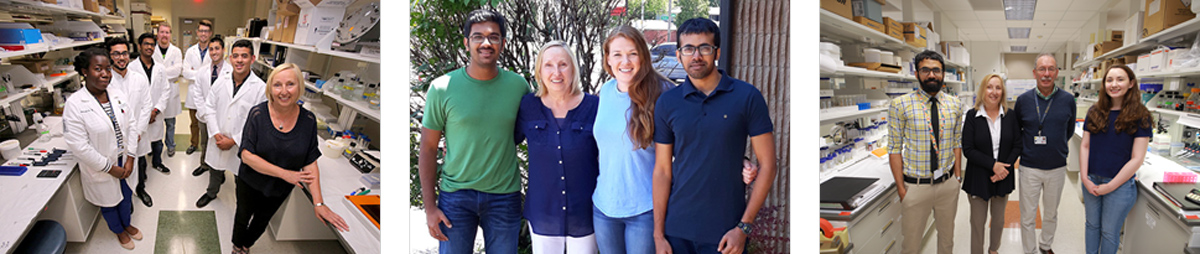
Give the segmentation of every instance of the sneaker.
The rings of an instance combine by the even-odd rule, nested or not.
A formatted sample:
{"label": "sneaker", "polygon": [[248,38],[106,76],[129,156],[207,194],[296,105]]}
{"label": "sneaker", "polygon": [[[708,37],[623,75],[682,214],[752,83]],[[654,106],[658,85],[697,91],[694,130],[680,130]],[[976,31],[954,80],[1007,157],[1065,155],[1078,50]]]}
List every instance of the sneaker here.
{"label": "sneaker", "polygon": [[168,150],[166,154],[167,154],[168,157],[172,157],[174,156],[176,151],[174,150],[176,149],[172,148]]}
{"label": "sneaker", "polygon": [[164,173],[170,173],[171,170],[164,165],[157,165],[153,167],[155,168],[155,169]]}
{"label": "sneaker", "polygon": [[198,148],[197,147],[193,145],[194,146],[189,146],[186,151],[186,154],[189,155],[193,154]]}

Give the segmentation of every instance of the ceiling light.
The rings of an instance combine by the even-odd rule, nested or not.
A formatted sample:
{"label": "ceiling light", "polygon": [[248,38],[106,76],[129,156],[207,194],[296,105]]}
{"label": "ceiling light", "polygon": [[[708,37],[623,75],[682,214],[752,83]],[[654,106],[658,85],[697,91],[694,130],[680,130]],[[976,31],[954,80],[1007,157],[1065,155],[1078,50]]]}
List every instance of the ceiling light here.
{"label": "ceiling light", "polygon": [[1010,46],[1010,50],[1013,52],[1026,52],[1026,50],[1027,46]]}
{"label": "ceiling light", "polygon": [[1020,28],[1015,28],[1012,27],[1008,28],[1008,34],[1010,39],[1028,39],[1029,37],[1031,28],[1026,27]]}
{"label": "ceiling light", "polygon": [[1003,3],[1005,7],[1005,12],[1006,20],[1032,20],[1037,0],[1004,0]]}

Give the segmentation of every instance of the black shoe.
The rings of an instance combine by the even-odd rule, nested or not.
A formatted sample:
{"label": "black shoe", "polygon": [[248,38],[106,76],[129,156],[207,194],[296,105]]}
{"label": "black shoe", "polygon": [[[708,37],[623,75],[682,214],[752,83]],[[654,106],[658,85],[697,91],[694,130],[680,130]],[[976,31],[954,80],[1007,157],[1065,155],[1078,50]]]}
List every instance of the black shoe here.
{"label": "black shoe", "polygon": [[192,173],[193,176],[199,176],[208,171],[208,168],[207,168],[203,166],[200,166],[195,169],[194,170]]}
{"label": "black shoe", "polygon": [[147,207],[151,207],[153,206],[153,202],[151,196],[143,190],[142,191],[138,191],[137,196],[142,200],[143,204]]}
{"label": "black shoe", "polygon": [[166,151],[168,152],[166,153],[168,157],[172,157],[174,156],[176,151],[174,150],[176,149],[172,148]]}
{"label": "black shoe", "polygon": [[163,165],[158,165],[154,166],[155,169],[164,173],[170,173],[171,170],[165,166]]}
{"label": "black shoe", "polygon": [[186,151],[186,154],[189,155],[193,154],[198,148],[197,147],[193,145],[194,146],[189,146]]}
{"label": "black shoe", "polygon": [[210,197],[209,195],[205,194],[206,195],[202,195],[196,203],[197,208],[202,208],[209,204],[211,201],[215,199],[215,197]]}

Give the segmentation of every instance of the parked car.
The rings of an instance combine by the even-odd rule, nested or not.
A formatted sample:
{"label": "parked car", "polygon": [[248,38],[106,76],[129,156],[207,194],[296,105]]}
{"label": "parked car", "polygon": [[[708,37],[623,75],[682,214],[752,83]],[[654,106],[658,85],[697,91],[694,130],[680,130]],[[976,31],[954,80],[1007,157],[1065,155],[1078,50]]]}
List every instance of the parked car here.
{"label": "parked car", "polygon": [[654,47],[650,51],[654,69],[662,75],[675,82],[682,83],[686,78],[686,71],[676,57],[676,53],[677,43],[665,43]]}

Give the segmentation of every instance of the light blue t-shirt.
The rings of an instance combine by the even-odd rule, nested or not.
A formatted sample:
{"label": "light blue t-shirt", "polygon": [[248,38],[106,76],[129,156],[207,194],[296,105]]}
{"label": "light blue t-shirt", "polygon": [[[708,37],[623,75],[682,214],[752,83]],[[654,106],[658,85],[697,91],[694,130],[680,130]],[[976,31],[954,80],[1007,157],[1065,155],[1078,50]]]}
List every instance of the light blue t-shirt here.
{"label": "light blue t-shirt", "polygon": [[652,176],[655,159],[655,150],[653,144],[645,149],[635,150],[627,130],[627,126],[631,101],[628,93],[618,91],[616,80],[610,80],[604,84],[600,91],[600,99],[593,129],[593,133],[599,150],[599,174],[595,191],[592,196],[594,205],[606,216],[616,218],[632,217],[652,210]]}

